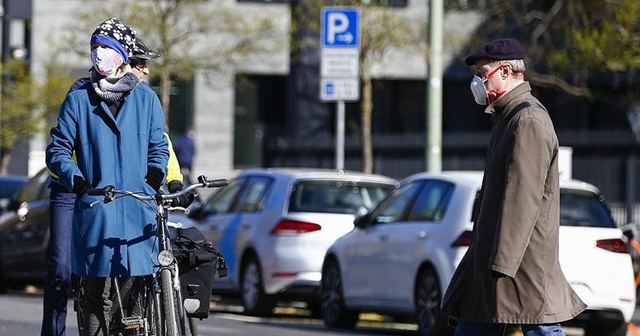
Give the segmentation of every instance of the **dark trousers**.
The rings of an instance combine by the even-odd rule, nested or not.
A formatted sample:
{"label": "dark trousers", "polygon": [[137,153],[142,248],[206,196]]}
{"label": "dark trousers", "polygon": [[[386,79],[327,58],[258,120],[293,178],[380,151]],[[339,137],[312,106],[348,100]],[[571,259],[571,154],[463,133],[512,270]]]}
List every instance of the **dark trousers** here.
{"label": "dark trousers", "polygon": [[71,276],[71,250],[73,211],[76,195],[57,182],[51,182],[50,201],[50,239],[47,257],[47,274],[45,282],[43,304],[43,316],[41,332],[41,336],[64,336],[66,331],[67,302]]}
{"label": "dark trousers", "polygon": [[[139,277],[123,277],[117,278],[95,277],[84,277],[78,281],[83,285],[83,291],[79,301],[79,310],[77,314],[81,314],[80,336],[106,336],[112,334],[119,334],[125,330],[122,321],[122,317],[143,316],[143,307],[151,303],[150,298],[143,299],[143,293],[146,288],[151,288],[153,281],[151,276],[141,276]],[[119,289],[116,289],[116,281]],[[123,306],[119,307],[121,301]],[[120,296],[118,299],[118,291]]]}
{"label": "dark trousers", "polygon": [[[455,333],[455,336],[504,336],[507,328],[507,324],[481,323],[464,322],[458,321]],[[536,325],[528,324],[520,325],[524,336],[566,336],[558,323],[553,323],[551,324],[542,324]]]}

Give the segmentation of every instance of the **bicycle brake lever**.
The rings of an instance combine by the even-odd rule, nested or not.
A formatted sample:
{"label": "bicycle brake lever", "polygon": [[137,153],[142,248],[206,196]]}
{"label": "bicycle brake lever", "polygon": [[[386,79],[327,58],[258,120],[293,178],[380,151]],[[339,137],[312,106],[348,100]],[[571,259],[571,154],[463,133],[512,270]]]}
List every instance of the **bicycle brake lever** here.
{"label": "bicycle brake lever", "polygon": [[112,191],[116,188],[112,185],[107,185],[109,186],[104,187],[104,199],[103,201],[105,204],[110,202],[114,200],[115,198],[115,193]]}

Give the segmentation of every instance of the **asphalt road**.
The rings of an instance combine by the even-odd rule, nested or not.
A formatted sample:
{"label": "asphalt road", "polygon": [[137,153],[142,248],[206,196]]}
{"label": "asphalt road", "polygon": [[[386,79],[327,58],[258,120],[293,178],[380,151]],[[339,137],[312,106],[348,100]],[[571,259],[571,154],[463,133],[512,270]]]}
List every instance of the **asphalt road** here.
{"label": "asphalt road", "polygon": [[[275,317],[265,318],[258,318],[241,315],[242,308],[232,302],[226,302],[222,304],[213,304],[211,313],[209,318],[199,322],[199,335],[204,336],[208,335],[225,336],[252,335],[271,336],[293,335],[298,336],[339,336],[344,335],[379,336],[404,336],[415,335],[416,325],[409,323],[394,323],[377,320],[376,316],[363,316],[368,320],[359,323],[358,328],[354,330],[339,331],[326,329],[320,320],[310,318],[305,310],[293,307],[287,308],[277,308]],[[38,292],[33,293],[13,292],[8,294],[0,295],[0,336],[33,335],[39,335],[42,310],[42,295]],[[77,335],[77,326],[72,306],[70,301],[68,308],[70,313],[67,318],[67,335],[72,336]],[[584,334],[581,329],[565,329],[566,336],[579,336]],[[633,320],[640,324],[640,314],[637,310]]]}

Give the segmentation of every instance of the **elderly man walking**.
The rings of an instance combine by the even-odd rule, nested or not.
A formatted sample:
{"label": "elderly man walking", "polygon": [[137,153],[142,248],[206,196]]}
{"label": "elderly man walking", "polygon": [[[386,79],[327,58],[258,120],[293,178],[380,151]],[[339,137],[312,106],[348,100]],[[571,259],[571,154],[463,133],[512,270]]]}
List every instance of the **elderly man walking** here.
{"label": "elderly man walking", "polygon": [[484,173],[484,178],[476,212],[472,243],[456,271],[444,296],[441,312],[458,321],[455,336],[484,335],[502,335],[515,325],[520,325],[525,336],[564,335],[558,323],[573,318],[586,308],[565,278],[558,260],[559,238],[559,195],[558,141],[552,122],[546,109],[531,93],[531,87],[525,79],[524,49],[516,39],[506,38],[489,42],[467,57],[465,61],[475,74],[471,83],[471,90],[477,104],[488,105],[485,112],[492,115],[493,125]]}

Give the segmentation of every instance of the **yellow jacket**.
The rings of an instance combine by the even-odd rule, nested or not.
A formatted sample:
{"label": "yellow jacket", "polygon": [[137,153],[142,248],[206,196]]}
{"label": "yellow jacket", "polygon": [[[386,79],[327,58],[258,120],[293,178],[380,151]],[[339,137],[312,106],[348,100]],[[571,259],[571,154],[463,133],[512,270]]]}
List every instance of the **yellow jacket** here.
{"label": "yellow jacket", "polygon": [[182,175],[177,157],[173,149],[172,143],[167,133],[164,133],[167,139],[168,143],[169,155],[169,159],[167,165],[167,169],[166,182],[167,186],[171,181],[177,180],[181,182],[183,181],[183,175]]}

